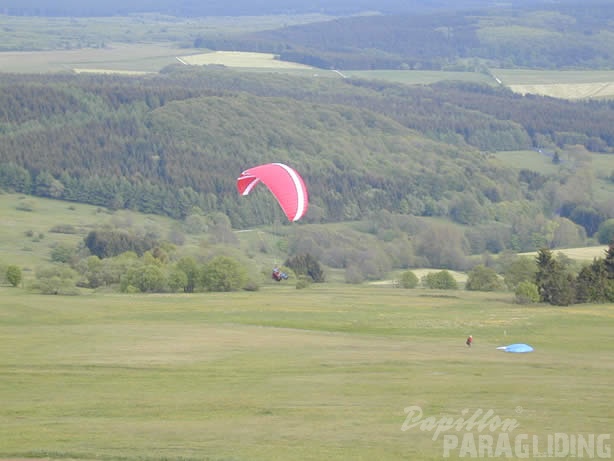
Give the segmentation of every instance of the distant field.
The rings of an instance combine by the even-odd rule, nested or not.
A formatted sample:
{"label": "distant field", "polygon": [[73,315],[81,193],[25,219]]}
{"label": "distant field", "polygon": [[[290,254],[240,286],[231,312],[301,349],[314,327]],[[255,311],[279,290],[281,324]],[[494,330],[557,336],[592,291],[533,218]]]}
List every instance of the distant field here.
{"label": "distant field", "polygon": [[[137,14],[125,17],[70,18],[16,17],[0,15],[0,72],[36,73],[66,71],[134,74],[156,72],[168,65],[178,62],[177,57],[190,64],[216,64],[260,72],[266,71],[285,72],[306,76],[350,77],[385,80],[410,84],[428,84],[443,80],[457,80],[495,84],[497,79],[517,93],[532,93],[570,99],[614,98],[614,71],[547,71],[512,69],[493,69],[493,79],[481,73],[465,72],[399,70],[356,70],[339,72],[322,69],[315,72],[307,66],[273,60],[272,55],[221,51],[200,56],[206,50],[193,48],[197,38],[232,36],[238,33],[276,29],[282,27],[331,20],[335,17],[319,14],[240,17],[206,17],[185,19],[157,14]],[[524,41],[529,36],[539,39],[545,32],[538,29],[511,27],[483,27],[480,32],[486,40]]]}
{"label": "distant field", "polygon": [[[300,64],[275,59],[275,55],[268,53],[222,51],[204,52],[200,49],[174,45],[172,41],[160,42],[105,42],[104,46],[96,48],[80,48],[64,50],[32,51],[12,51],[0,52],[0,72],[15,72],[19,73],[68,71],[98,73],[117,73],[137,75],[159,71],[166,66],[179,63],[190,65],[222,65],[227,67],[256,72],[281,72],[310,77],[358,78],[382,80],[410,84],[429,84],[444,80],[453,80],[496,84],[496,80],[482,73],[467,72],[401,70],[360,70],[342,71],[314,68]],[[563,72],[526,70],[494,69],[493,76],[514,91],[521,93],[531,93],[569,99],[614,97],[614,71],[567,71]],[[211,27],[234,27],[231,23]]]}
{"label": "distant field", "polygon": [[343,74],[349,77],[384,80],[410,84],[429,84],[444,80],[452,80],[473,82],[492,83],[492,79],[483,74],[472,72],[429,71],[411,70],[353,70],[349,71],[343,71]]}
{"label": "distant field", "polygon": [[[598,258],[603,259],[608,248],[607,246],[596,246],[594,247],[571,248],[567,249],[559,249],[553,250],[553,254],[561,253],[571,259],[579,261],[593,261],[593,259]],[[529,256],[536,256],[537,252],[529,252],[525,253],[520,253],[520,255]]]}
{"label": "distant field", "polygon": [[248,52],[220,51],[183,56],[177,57],[180,62],[191,65],[208,65],[213,64],[222,65],[230,67],[257,68],[278,69],[314,69],[309,66],[275,59],[275,54]]}
{"label": "distant field", "polygon": [[[463,437],[477,441],[508,435],[514,451],[517,442],[538,439],[543,456],[549,435],[561,434],[610,434],[614,425],[614,343],[611,339],[614,317],[613,305],[584,305],[567,308],[518,306],[504,293],[445,292],[323,284],[300,291],[282,284],[257,292],[180,295],[98,295],[70,297],[32,295],[15,288],[0,287],[0,457],[25,459],[154,461],[175,460],[281,460],[338,461],[467,459],[460,450]],[[489,411],[488,421],[514,420],[516,428],[509,433],[499,426],[445,429],[439,435],[430,420],[469,418],[477,412],[480,419]],[[536,349],[532,354],[507,354],[495,347],[524,341]],[[458,446],[444,458],[444,436],[458,436]],[[419,408],[418,425],[406,420],[411,407]],[[528,457],[515,450],[513,459],[538,459],[540,452]],[[469,333],[475,338],[471,350],[463,343]]]}
{"label": "distant field", "polygon": [[110,43],[136,44],[141,43],[166,43],[179,47],[192,46],[196,37],[214,36],[218,38],[227,35],[281,28],[279,27],[329,20],[334,18],[320,14],[249,16],[234,17],[220,16],[182,18],[154,13],[145,13],[126,16],[98,17],[54,17],[8,16],[0,14],[0,51],[7,51],[78,49],[76,48],[96,47]]}
{"label": "distant field", "polygon": [[467,72],[429,71],[397,70],[358,70],[344,71],[320,69],[300,64],[275,59],[275,55],[267,53],[217,51],[214,52],[177,57],[179,61],[190,65],[203,65],[214,64],[257,71],[287,71],[306,76],[324,76],[340,78],[353,78],[374,79],[411,84],[428,84],[444,80],[454,80],[478,82],[493,82],[490,78],[483,74]]}
{"label": "distant field", "polygon": [[[17,194],[0,194],[0,263],[9,264],[16,264],[24,270],[28,278],[38,265],[49,262],[52,249],[59,244],[78,245],[92,229],[105,224],[113,224],[145,230],[150,229],[166,238],[170,229],[171,220],[165,217],[141,214],[128,211],[109,212],[105,209],[94,206],[35,197],[29,197]],[[73,227],[75,233],[60,233],[52,231],[60,225]],[[24,203],[31,207],[31,211],[24,211]]]}
{"label": "distant field", "polygon": [[338,74],[327,70],[315,69],[301,64],[282,61],[275,59],[275,55],[267,53],[227,52],[221,51],[203,53],[202,49],[180,48],[164,43],[147,43],[137,44],[113,43],[102,48],[20,52],[0,52],[0,72],[27,73],[69,71],[85,73],[111,73],[139,75],[158,72],[164,67],[172,64],[199,65],[213,64],[253,71],[282,71],[306,76],[323,75],[339,78]]}
{"label": "distant field", "polygon": [[118,43],[109,45],[104,48],[22,52],[0,52],[0,72],[15,72],[20,73],[69,71],[78,70],[83,72],[87,71],[131,73],[156,72],[168,65],[177,63],[176,56],[187,54],[190,50],[183,48],[179,48],[166,44],[124,44]]}
{"label": "distant field", "polygon": [[[554,164],[550,155],[532,150],[524,151],[506,151],[493,154],[507,166],[513,167],[519,169],[524,168],[539,172],[543,174],[554,174],[563,166]],[[614,197],[614,183],[606,178],[614,173],[614,155],[592,153],[590,156],[593,173],[593,189],[595,196],[598,200],[608,200]],[[563,155],[562,162],[566,161]]]}
{"label": "distant field", "polygon": [[614,98],[614,71],[548,71],[513,69],[493,69],[492,74],[501,80],[503,85],[507,86],[514,91],[522,94],[529,93],[568,99],[605,98]]}

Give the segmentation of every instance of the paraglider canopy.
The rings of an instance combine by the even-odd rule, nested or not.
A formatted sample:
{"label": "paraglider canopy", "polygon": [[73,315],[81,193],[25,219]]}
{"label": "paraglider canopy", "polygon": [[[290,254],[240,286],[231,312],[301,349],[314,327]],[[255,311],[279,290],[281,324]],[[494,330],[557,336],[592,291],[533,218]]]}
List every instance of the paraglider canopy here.
{"label": "paraglider canopy", "polygon": [[254,167],[244,171],[237,180],[237,186],[239,193],[245,196],[249,194],[260,181],[265,184],[277,200],[289,221],[297,221],[306,213],[308,205],[308,194],[307,189],[303,180],[296,170],[282,163],[270,163]]}
{"label": "paraglider canopy", "polygon": [[519,353],[524,353],[531,352],[535,349],[529,345],[525,344],[512,344],[512,345],[497,347],[498,350],[503,350],[504,352]]}

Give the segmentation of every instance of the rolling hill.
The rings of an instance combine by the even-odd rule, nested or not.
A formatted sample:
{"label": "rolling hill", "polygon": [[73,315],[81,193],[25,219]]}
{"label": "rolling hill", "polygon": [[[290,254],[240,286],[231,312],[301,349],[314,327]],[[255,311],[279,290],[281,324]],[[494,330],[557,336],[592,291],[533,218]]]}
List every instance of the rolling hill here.
{"label": "rolling hill", "polygon": [[[56,74],[43,76],[5,75],[0,79],[0,185],[11,190],[118,209],[127,208],[185,219],[196,208],[206,213],[223,211],[237,229],[270,222],[274,213],[263,194],[254,198],[254,208],[243,208],[233,181],[244,168],[271,161],[289,162],[305,175],[313,201],[306,223],[353,221],[368,218],[382,209],[394,214],[441,217],[489,234],[499,243],[486,245],[495,251],[507,248],[534,250],[531,233],[541,232],[541,218],[572,217],[577,206],[589,208],[591,228],[586,226],[586,213],[574,221],[592,237],[594,226],[612,215],[609,202],[592,188],[609,183],[606,161],[596,182],[585,180],[591,150],[612,151],[614,110],[608,103],[567,102],[548,98],[522,97],[504,89],[472,83],[438,83],[424,87],[354,79],[307,78],[281,74],[238,72],[212,66],[193,68],[178,65],[167,68],[159,75],[136,77]],[[513,168],[491,155],[491,151],[528,150],[537,145],[559,150],[564,168]],[[510,233],[523,236],[521,242],[511,244]]]}

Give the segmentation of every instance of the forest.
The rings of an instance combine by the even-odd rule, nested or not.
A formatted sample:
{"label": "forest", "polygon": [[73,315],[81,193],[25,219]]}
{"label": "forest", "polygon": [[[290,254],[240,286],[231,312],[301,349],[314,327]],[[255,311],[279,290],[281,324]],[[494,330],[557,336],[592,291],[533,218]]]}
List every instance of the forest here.
{"label": "forest", "polygon": [[[311,204],[304,222],[313,224],[362,220],[384,211],[392,215],[440,217],[468,228],[471,251],[534,250],[539,244],[554,245],[548,223],[558,219],[556,228],[567,229],[562,245],[578,245],[596,234],[601,224],[614,217],[613,203],[594,196],[591,150],[614,153],[614,106],[608,102],[571,102],[549,98],[516,95],[503,88],[454,82],[412,87],[395,84],[347,79],[299,78],[276,74],[250,74],[212,67],[198,68],[171,66],[159,75],[140,77],[68,75],[0,75],[0,187],[8,190],[119,209],[126,208],[184,219],[195,212],[224,213],[235,229],[248,228],[280,218],[265,191],[255,194],[248,208],[236,192],[235,179],[246,168],[273,160],[289,163],[303,174],[310,190]],[[491,152],[524,149],[549,149],[560,163],[555,174],[505,167]],[[605,180],[612,181],[614,172],[606,172]]]}
{"label": "forest", "polygon": [[248,33],[242,36],[213,37],[204,35],[194,41],[195,46],[214,49],[275,52],[283,59],[323,68],[344,69],[406,69],[467,70],[488,72],[489,67],[507,68],[576,69],[583,68],[612,69],[614,49],[609,20],[614,15],[614,4],[601,1],[523,4],[506,7],[467,9],[460,7],[432,12],[408,12],[404,14],[391,14],[342,17],[334,20],[286,27],[281,29]]}

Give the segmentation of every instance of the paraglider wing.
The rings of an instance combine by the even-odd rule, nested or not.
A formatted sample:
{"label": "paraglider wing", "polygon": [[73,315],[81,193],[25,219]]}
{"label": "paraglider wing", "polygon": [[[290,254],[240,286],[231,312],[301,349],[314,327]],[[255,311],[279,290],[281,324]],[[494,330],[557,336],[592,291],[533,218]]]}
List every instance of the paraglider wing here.
{"label": "paraglider wing", "polygon": [[524,353],[531,352],[535,349],[529,345],[525,344],[512,344],[512,345],[497,347],[498,350],[502,350],[506,352],[517,353]]}
{"label": "paraglider wing", "polygon": [[239,193],[245,196],[249,194],[259,182],[264,183],[275,197],[287,217],[291,221],[297,221],[306,213],[308,205],[308,195],[306,187],[303,180],[296,170],[282,163],[270,163],[251,168],[243,172],[237,180],[237,186]]}

